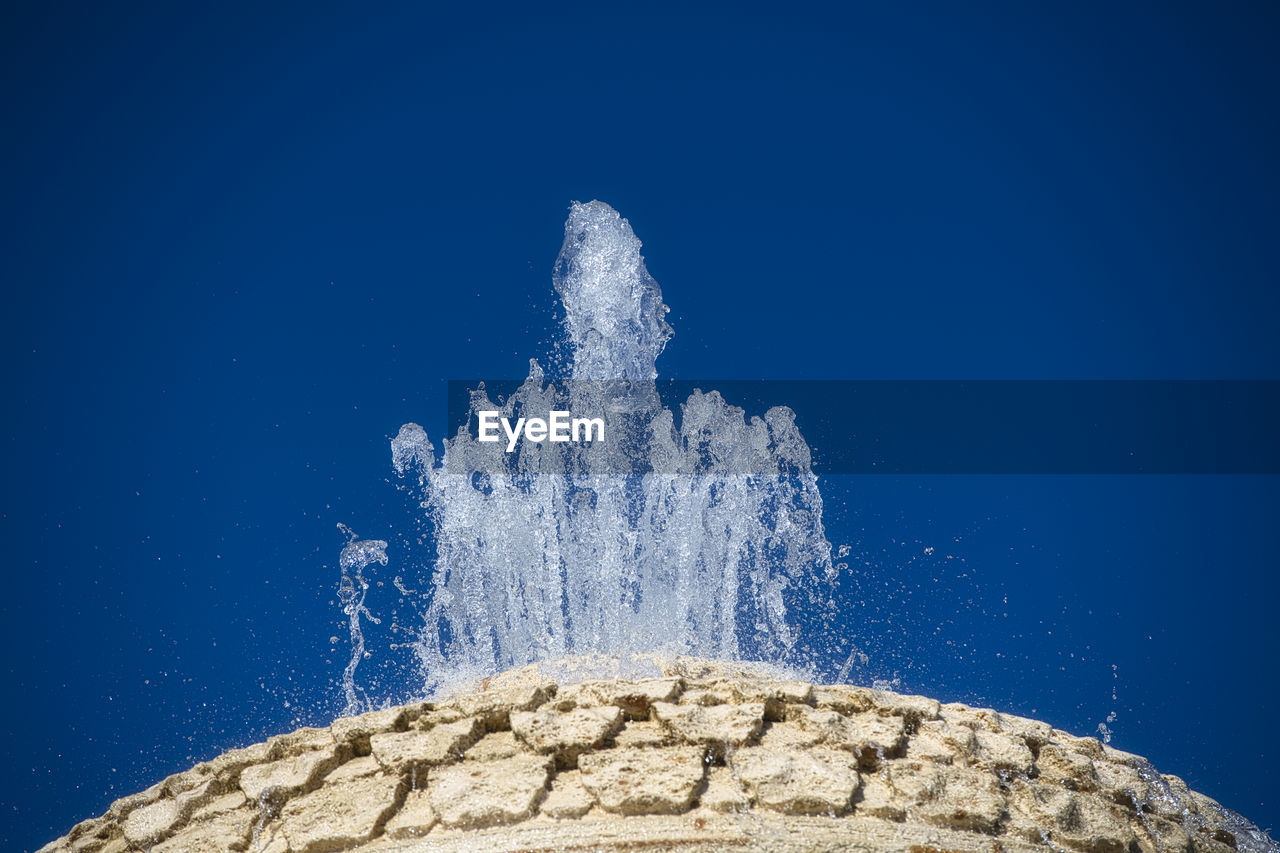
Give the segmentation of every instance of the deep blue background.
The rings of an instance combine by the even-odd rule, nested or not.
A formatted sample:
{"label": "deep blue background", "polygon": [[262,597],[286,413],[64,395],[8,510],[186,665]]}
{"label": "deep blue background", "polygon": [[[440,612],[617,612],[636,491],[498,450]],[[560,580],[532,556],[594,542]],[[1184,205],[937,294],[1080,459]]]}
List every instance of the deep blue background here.
{"label": "deep blue background", "polygon": [[[605,199],[634,223],[678,331],[658,366],[664,376],[747,378],[1280,378],[1277,14],[1269,4],[1004,4],[641,7],[375,8],[364,5],[5,4],[0,29],[5,131],[0,135],[4,393],[2,847],[28,850],[191,761],[305,722],[327,722],[339,704],[334,682],[346,657],[334,601],[339,522],[392,541],[392,559],[404,559],[405,499],[389,485],[388,437],[407,419],[441,435],[448,377],[521,375],[552,332],[551,270],[569,200]],[[1264,477],[870,477],[827,479],[828,529],[861,567],[847,626],[873,657],[862,677],[900,677],[901,687],[1035,715],[1082,734],[1116,709],[1115,741],[1264,825],[1280,825],[1271,743],[1246,733],[1275,709],[1277,479]]]}

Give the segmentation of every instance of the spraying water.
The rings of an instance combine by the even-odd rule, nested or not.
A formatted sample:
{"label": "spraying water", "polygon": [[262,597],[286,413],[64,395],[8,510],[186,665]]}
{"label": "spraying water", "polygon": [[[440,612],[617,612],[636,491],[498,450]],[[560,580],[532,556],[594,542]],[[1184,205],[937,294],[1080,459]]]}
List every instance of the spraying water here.
{"label": "spraying water", "polygon": [[[568,655],[656,652],[777,663],[804,670],[828,653],[797,631],[796,609],[817,625],[830,614],[829,587],[843,564],[834,564],[822,521],[822,502],[807,446],[789,408],[777,407],[750,419],[714,391],[691,394],[676,413],[663,406],[656,389],[656,360],[672,335],[658,283],[649,275],[630,224],[599,201],[572,205],[553,281],[564,308],[564,375],[549,378],[535,360],[522,386],[503,402],[491,401],[483,385],[472,393],[470,422],[495,409],[513,421],[526,414],[563,410],[601,417],[609,440],[592,444],[483,442],[465,426],[445,442],[441,459],[421,426],[406,423],[392,442],[393,468],[417,491],[437,548],[414,649],[428,695],[460,673],[473,677]],[[386,560],[381,541],[361,550],[356,540],[343,553],[344,587],[350,565]],[[369,616],[357,585],[344,601],[356,641],[359,615]],[[352,659],[345,684],[349,703],[355,696]]]}
{"label": "spraying water", "polygon": [[363,573],[365,568],[375,563],[385,565],[389,562],[386,553],[387,542],[380,540],[361,540],[346,525],[338,524],[339,529],[348,537],[348,543],[340,554],[341,577],[338,594],[343,613],[347,617],[352,647],[352,657],[343,674],[345,705],[344,714],[356,714],[368,704],[367,699],[360,695],[354,678],[359,664],[367,655],[361,621],[363,616],[376,624],[380,621],[364,603],[370,586]]}

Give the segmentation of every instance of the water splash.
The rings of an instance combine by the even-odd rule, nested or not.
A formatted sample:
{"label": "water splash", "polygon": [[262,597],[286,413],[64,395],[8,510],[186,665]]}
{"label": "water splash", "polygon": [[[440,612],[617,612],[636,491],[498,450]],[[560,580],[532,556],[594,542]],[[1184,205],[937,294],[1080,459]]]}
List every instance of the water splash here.
{"label": "water splash", "polygon": [[565,328],[571,347],[573,379],[645,381],[656,379],[655,362],[674,332],[664,319],[670,308],[664,304],[658,283],[649,275],[641,255],[641,244],[625,219],[605,203],[574,204],[565,227],[565,236],[552,279],[565,311]]}
{"label": "water splash", "polygon": [[1115,723],[1118,718],[1118,713],[1115,708],[1117,700],[1118,665],[1111,664],[1113,679],[1111,693],[1112,710],[1107,715],[1104,722],[1100,722],[1097,727],[1100,739],[1104,744],[1109,744],[1115,732],[1111,725]]}
{"label": "water splash", "polygon": [[360,662],[369,655],[365,648],[361,617],[367,618],[376,625],[381,622],[365,604],[369,586],[362,571],[374,562],[387,566],[388,558],[385,552],[388,542],[381,540],[361,540],[345,525],[338,523],[338,527],[349,540],[340,555],[341,577],[338,594],[343,614],[348,617],[352,654],[343,676],[343,683],[345,702],[344,715],[352,715],[366,709],[369,703],[361,697],[355,682],[355,674]]}
{"label": "water splash", "polygon": [[[802,638],[794,615],[799,609],[812,624],[830,616],[829,586],[842,564],[834,564],[822,521],[822,502],[807,446],[789,409],[779,406],[751,419],[714,391],[693,393],[675,412],[664,406],[657,392],[655,363],[672,334],[659,285],[649,274],[630,224],[605,203],[573,204],[552,280],[564,307],[564,358],[552,364],[561,375],[549,378],[535,360],[524,383],[504,401],[491,401],[483,385],[472,392],[470,424],[480,410],[499,410],[505,418],[561,410],[603,417],[608,441],[591,444],[522,443],[509,453],[504,442],[481,442],[464,427],[444,443],[441,459],[421,426],[406,423],[392,442],[393,467],[417,492],[437,549],[414,650],[428,695],[459,673],[472,677],[568,655],[662,652],[810,667],[828,651]],[[355,632],[359,614],[370,616],[361,597],[343,601]],[[354,698],[354,657],[344,682],[349,704]]]}

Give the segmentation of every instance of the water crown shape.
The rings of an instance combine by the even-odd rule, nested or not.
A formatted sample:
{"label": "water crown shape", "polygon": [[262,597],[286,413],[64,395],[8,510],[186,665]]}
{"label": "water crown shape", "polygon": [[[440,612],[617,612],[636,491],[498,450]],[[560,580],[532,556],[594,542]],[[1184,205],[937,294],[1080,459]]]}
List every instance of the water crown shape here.
{"label": "water crown shape", "polygon": [[[655,362],[673,333],[658,284],[649,274],[630,224],[606,203],[573,203],[552,280],[564,308],[568,377],[554,383],[534,359],[526,381],[501,404],[490,400],[483,386],[472,392],[469,421],[482,411],[499,410],[504,417],[561,410],[604,417],[608,440],[594,444],[521,442],[509,453],[506,442],[480,442],[464,424],[438,457],[422,426],[408,422],[391,442],[394,468],[419,496],[437,548],[413,648],[427,696],[462,675],[471,678],[568,655],[624,656],[647,652],[769,662],[811,671],[827,654],[820,632],[802,640],[793,612],[800,609],[812,626],[831,618],[830,587],[843,564],[834,563],[822,520],[822,502],[809,451],[789,408],[778,406],[750,419],[715,392],[696,391],[681,405],[679,422],[657,393]],[[344,589],[365,583],[353,580],[366,565],[386,560],[383,541],[352,541],[343,553]],[[343,605],[357,637],[364,597],[347,594]],[[357,706],[352,665],[345,677],[349,710]]]}

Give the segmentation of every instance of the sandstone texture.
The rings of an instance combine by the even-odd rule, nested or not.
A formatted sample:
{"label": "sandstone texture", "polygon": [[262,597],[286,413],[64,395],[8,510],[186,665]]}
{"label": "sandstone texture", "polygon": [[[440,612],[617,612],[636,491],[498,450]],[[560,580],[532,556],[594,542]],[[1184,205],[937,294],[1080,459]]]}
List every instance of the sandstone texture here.
{"label": "sandstone texture", "polygon": [[40,853],[315,853],[350,850],[365,853],[423,853],[427,851],[750,850],[807,851],[874,850],[920,853],[1055,851],[1062,853],[1276,853],[1280,847],[1248,822],[1140,758],[1025,718],[852,686],[821,686],[770,677],[744,666],[676,658],[662,663],[655,678],[567,680],[561,672],[536,666],[487,680],[448,699],[376,711],[224,754],[112,805],[105,816],[82,823]]}

